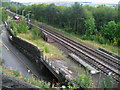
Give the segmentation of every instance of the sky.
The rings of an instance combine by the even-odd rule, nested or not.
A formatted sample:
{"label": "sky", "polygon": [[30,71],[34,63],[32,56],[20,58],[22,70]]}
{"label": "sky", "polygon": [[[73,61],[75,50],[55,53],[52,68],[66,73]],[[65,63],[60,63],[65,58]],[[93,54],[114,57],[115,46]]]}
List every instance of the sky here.
{"label": "sky", "polygon": [[67,1],[75,2],[78,1],[83,2],[87,2],[100,3],[108,3],[117,4],[120,0],[12,0],[10,1],[21,2],[54,2]]}

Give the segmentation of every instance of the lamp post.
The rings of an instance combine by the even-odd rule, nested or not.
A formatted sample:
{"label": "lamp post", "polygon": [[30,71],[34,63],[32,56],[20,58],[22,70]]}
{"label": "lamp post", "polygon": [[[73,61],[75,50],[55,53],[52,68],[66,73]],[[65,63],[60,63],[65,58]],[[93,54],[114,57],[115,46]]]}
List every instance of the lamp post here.
{"label": "lamp post", "polygon": [[101,71],[99,72],[98,81],[97,88],[99,88],[100,81],[101,77]]}
{"label": "lamp post", "polygon": [[30,21],[30,13],[33,11],[28,11],[28,21]]}
{"label": "lamp post", "polygon": [[16,16],[17,14],[17,6],[16,8]]}
{"label": "lamp post", "polygon": [[22,16],[24,16],[24,11],[26,10],[22,10]]}

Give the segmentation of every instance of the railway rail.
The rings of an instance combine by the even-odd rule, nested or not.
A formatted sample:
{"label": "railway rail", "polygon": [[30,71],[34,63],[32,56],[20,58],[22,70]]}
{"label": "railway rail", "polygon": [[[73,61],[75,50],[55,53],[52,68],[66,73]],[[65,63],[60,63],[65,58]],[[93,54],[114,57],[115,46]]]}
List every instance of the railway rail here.
{"label": "railway rail", "polygon": [[[120,82],[120,61],[119,59],[114,57],[110,57],[110,56],[97,51],[96,49],[93,49],[74,40],[73,40],[70,38],[62,34],[57,31],[56,31],[53,29],[45,26],[41,24],[38,28],[42,30],[43,32],[47,34],[52,38],[61,44],[72,52],[74,53],[86,62],[97,69],[98,70],[106,74],[107,76],[109,72],[112,72],[112,75],[114,79],[118,82]],[[30,23],[33,25],[35,24]]]}
{"label": "railway rail", "polygon": [[109,72],[112,72],[112,76],[119,82],[120,82],[120,69],[119,67],[120,63],[118,59],[114,58],[114,59],[108,56],[96,51],[96,50],[90,48],[86,46],[71,39],[55,31],[54,30],[47,27],[43,25],[39,26],[43,28],[41,29],[45,31],[44,32],[53,37],[55,38],[53,39],[58,38],[55,40],[62,42],[62,45],[69,49],[70,50],[71,48],[71,51],[77,55],[85,61],[97,69],[103,72],[108,75]]}

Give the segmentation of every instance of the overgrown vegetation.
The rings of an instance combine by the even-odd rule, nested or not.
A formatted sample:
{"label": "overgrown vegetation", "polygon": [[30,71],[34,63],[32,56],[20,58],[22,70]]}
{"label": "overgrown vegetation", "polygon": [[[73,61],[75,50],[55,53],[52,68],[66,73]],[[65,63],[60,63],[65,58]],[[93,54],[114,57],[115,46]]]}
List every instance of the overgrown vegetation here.
{"label": "overgrown vegetation", "polygon": [[[5,7],[10,8],[11,11],[16,12],[16,5],[18,6],[19,4],[19,7],[17,7],[18,11],[19,12],[17,13],[22,15],[22,11],[24,8],[25,12],[25,16],[27,16],[27,12],[30,10],[33,12],[30,14],[32,19],[49,24],[61,29],[69,33],[72,33],[78,36],[84,40],[89,40],[102,44],[101,46],[109,45],[114,47],[114,46],[119,48],[120,44],[120,40],[119,35],[120,30],[119,28],[120,26],[118,18],[118,7],[108,7],[104,5],[102,5],[95,7],[90,6],[86,5],[80,5],[80,4],[76,2],[76,3],[69,7],[62,6],[58,6],[54,4],[42,4],[26,6],[22,5],[18,3],[13,3],[8,5],[8,3],[3,3],[3,6],[7,6]],[[118,50],[110,50],[112,51],[118,53]],[[104,48],[106,48],[105,46]],[[107,49],[109,50],[111,49]]]}
{"label": "overgrown vegetation", "polygon": [[[120,32],[120,29],[116,28],[119,27],[118,20],[118,8],[116,7],[113,8],[103,5],[95,7],[90,6],[86,5],[80,5],[79,3],[75,2],[76,3],[69,7],[61,6],[57,6],[54,4],[42,4],[26,6],[23,5],[18,8],[19,12],[20,15],[23,9],[27,11],[26,12],[30,10],[32,11],[31,18],[32,18],[38,21],[50,24],[57,27],[61,28],[67,32],[72,32],[78,35],[82,36],[82,39],[89,40],[91,40],[99,42],[101,44],[108,44],[110,43],[114,45],[115,46],[120,46],[120,38],[117,36],[120,35],[116,32]],[[10,10],[14,12],[15,10],[14,6],[10,6]],[[26,14],[27,16],[27,13]]]}
{"label": "overgrown vegetation", "polygon": [[113,88],[114,84],[114,80],[113,80],[112,76],[107,76],[107,78],[103,78],[100,83],[101,86],[99,87],[104,88]]}
{"label": "overgrown vegetation", "polygon": [[78,75],[77,78],[76,78],[72,81],[76,82],[76,84],[83,87],[84,88],[92,88],[92,78],[87,69],[86,68],[85,74]]}
{"label": "overgrown vegetation", "polygon": [[8,16],[6,10],[4,8],[0,8],[0,23],[1,23],[7,20],[8,18]]}
{"label": "overgrown vegetation", "polygon": [[33,36],[34,40],[38,39],[39,36],[39,32],[37,27],[33,27],[31,31],[32,31]]}
{"label": "overgrown vegetation", "polygon": [[[13,30],[14,35],[19,37],[25,40],[26,40],[39,48],[44,52],[45,56],[47,56],[49,58],[64,58],[64,55],[62,55],[62,51],[59,50],[59,49],[52,45],[48,43],[47,43],[40,38],[40,32],[37,27],[32,27],[32,28],[28,30],[28,25],[23,23],[27,23],[23,20],[18,23],[14,22],[10,22],[12,23],[8,26]],[[24,29],[23,27],[24,24]]]}
{"label": "overgrown vegetation", "polygon": [[49,88],[50,87],[50,83],[46,83],[45,81],[39,80],[34,80],[36,79],[32,76],[33,77],[28,77],[24,78],[22,75],[22,73],[20,73],[17,71],[12,69],[12,67],[10,67],[6,68],[6,67],[2,65],[1,67],[0,65],[1,69],[0,67],[0,72],[2,72],[15,77],[19,79],[27,82],[34,85],[39,87],[42,88]]}
{"label": "overgrown vegetation", "polygon": [[13,22],[12,21],[9,27],[13,30],[14,35],[16,36],[20,33],[28,33],[28,28],[29,28],[25,20],[23,19],[21,19],[19,23]]}

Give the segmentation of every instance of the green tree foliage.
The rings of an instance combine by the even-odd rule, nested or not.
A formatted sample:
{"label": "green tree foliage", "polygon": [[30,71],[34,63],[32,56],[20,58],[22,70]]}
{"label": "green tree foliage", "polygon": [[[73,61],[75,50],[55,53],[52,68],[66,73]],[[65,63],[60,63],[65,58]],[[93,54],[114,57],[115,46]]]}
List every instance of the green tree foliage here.
{"label": "green tree foliage", "polygon": [[8,18],[8,17],[7,13],[5,9],[2,9],[2,21],[6,21]]}
{"label": "green tree foliage", "polygon": [[2,22],[2,8],[0,8],[0,25]]}
{"label": "green tree foliage", "polygon": [[[23,8],[25,11],[25,15],[27,15],[29,10],[31,10],[32,11],[31,16],[31,18],[36,20],[42,22],[53,25],[57,27],[59,27],[68,32],[77,34],[78,35],[82,36],[82,38],[86,39],[93,40],[97,41],[103,44],[106,40],[114,44],[115,45],[119,45],[120,39],[116,33],[117,31],[119,34],[118,29],[114,33],[115,28],[118,27],[119,27],[118,22],[118,8],[116,7],[113,8],[102,5],[95,7],[90,6],[86,5],[80,5],[80,4],[76,2],[71,6],[67,7],[63,6],[58,6],[53,3],[51,4],[43,4],[31,5],[27,6],[23,5],[18,7],[17,6],[19,14],[23,14],[22,13]],[[10,6],[11,11],[15,12],[16,10],[15,4]],[[113,22],[115,23],[111,23],[111,25],[113,25],[114,26],[110,28],[110,24],[108,26],[108,22]],[[108,33],[109,33],[109,35],[105,34]],[[118,25],[115,25],[116,24]]]}
{"label": "green tree foliage", "polygon": [[87,69],[85,73],[85,74],[78,75],[78,77],[72,81],[76,82],[77,85],[78,83],[78,85],[83,87],[86,88],[91,88],[92,86],[92,79]]}
{"label": "green tree foliage", "polygon": [[76,3],[72,6],[73,12],[73,14],[72,14],[74,18],[73,19],[74,24],[73,22],[74,27],[74,31],[75,33],[79,33],[82,34],[83,30],[82,32],[83,28],[84,22],[83,18],[84,20],[83,14],[83,10],[82,5],[78,4],[80,3],[74,2]]}
{"label": "green tree foliage", "polygon": [[10,3],[8,2],[4,2],[3,0],[2,5],[2,7],[6,7],[6,8],[10,7]]}
{"label": "green tree foliage", "polygon": [[25,20],[26,19],[21,19],[19,25],[19,27],[18,32],[21,33],[27,33],[28,32],[28,28],[29,28]]}
{"label": "green tree foliage", "polygon": [[38,39],[39,36],[39,32],[37,27],[33,27],[32,30],[34,40]]}
{"label": "green tree foliage", "polygon": [[117,24],[113,21],[108,22],[106,25],[103,26],[101,32],[103,36],[104,37],[114,43],[118,44],[119,35],[120,29],[118,29],[118,24]]}
{"label": "green tree foliage", "polygon": [[17,36],[19,32],[20,33],[27,33],[28,32],[28,28],[29,28],[25,20],[23,18],[19,23],[13,22],[11,22],[9,26],[13,31],[14,35]]}
{"label": "green tree foliage", "polygon": [[17,36],[19,32],[18,33],[19,27],[19,25],[14,22],[11,22],[9,26],[9,28],[11,28],[12,29],[15,36]]}
{"label": "green tree foliage", "polygon": [[96,25],[98,30],[100,30],[103,25],[110,21],[111,21],[115,20],[113,21],[117,22],[117,14],[118,16],[117,12],[118,12],[117,8],[111,8],[104,5],[100,5],[102,6],[98,6],[97,8],[94,8],[93,13],[93,15],[96,21]]}
{"label": "green tree foliage", "polygon": [[85,22],[85,28],[86,30],[85,34],[89,36],[92,35],[94,35],[96,31],[95,21],[94,18],[89,18],[91,19],[87,19]]}

